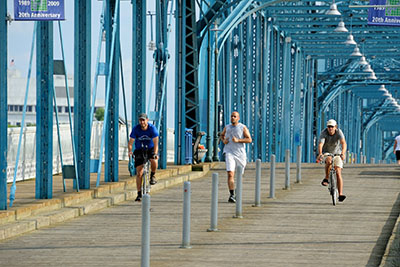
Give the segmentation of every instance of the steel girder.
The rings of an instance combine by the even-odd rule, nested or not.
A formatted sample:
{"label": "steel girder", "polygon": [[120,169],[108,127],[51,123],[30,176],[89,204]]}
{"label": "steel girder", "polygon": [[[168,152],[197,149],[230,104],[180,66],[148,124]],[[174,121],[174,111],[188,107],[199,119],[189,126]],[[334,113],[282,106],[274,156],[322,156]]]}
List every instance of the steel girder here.
{"label": "steel girder", "polygon": [[108,70],[106,90],[110,90],[105,95],[109,94],[108,105],[107,115],[104,123],[105,131],[105,152],[104,178],[105,182],[118,182],[119,164],[118,165],[119,153],[119,97],[120,59],[120,21],[119,10],[117,0],[107,0],[106,4],[105,21],[104,25],[106,41],[106,65],[109,66],[112,64],[112,70]]}
{"label": "steel girder", "polygon": [[7,60],[7,19],[6,21],[7,13],[7,1],[1,1],[0,6],[0,27],[0,69],[2,70],[0,73],[0,134],[3,138],[0,139],[0,210],[7,210],[7,137],[6,139],[8,126],[7,115],[8,110],[7,107],[7,70]]}
{"label": "steel girder", "polygon": [[133,0],[132,3],[132,50],[132,97],[131,101],[132,105],[132,112],[131,116],[132,120],[132,126],[135,125],[137,119],[140,113],[146,112],[146,0]]}
{"label": "steel girder", "polygon": [[53,77],[53,21],[39,21],[37,31],[37,53],[36,60],[37,82],[36,86],[37,90],[36,115],[36,177],[35,183],[36,189],[35,197],[38,199],[51,199],[53,191],[52,184],[53,186],[53,88],[54,84]]}
{"label": "steel girder", "polygon": [[175,116],[175,164],[185,164],[186,153],[185,144],[185,134],[186,128],[193,129],[194,138],[200,129],[199,114],[199,101],[198,78],[198,61],[197,38],[196,36],[197,30],[195,19],[195,0],[177,0],[176,4],[178,12],[176,27],[177,34],[176,37],[177,56],[176,65],[176,93],[175,97],[176,101]]}
{"label": "steel girder", "polygon": [[90,134],[91,130],[90,117],[91,76],[91,1],[89,0],[79,1],[81,0],[75,0],[75,28],[74,49],[75,53],[74,64],[74,95],[77,97],[74,97],[74,136],[76,147],[78,178],[79,176],[79,189],[90,189]]}
{"label": "steel girder", "polygon": [[156,42],[157,50],[155,51],[156,77],[155,85],[156,85],[156,106],[155,110],[159,117],[155,124],[159,131],[159,153],[161,156],[159,162],[159,166],[165,170],[167,163],[167,125],[166,121],[167,117],[166,101],[165,100],[166,96],[167,72],[167,65],[169,56],[167,48],[168,48],[168,38],[167,40],[168,26],[167,18],[168,12],[168,4],[169,0],[156,1]]}

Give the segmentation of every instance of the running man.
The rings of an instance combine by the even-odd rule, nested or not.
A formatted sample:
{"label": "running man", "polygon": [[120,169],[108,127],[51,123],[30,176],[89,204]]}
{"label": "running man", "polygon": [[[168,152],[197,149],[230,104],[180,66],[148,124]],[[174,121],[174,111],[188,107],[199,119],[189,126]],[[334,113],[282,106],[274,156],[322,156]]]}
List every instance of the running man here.
{"label": "running man", "polygon": [[[318,148],[318,159],[321,160],[326,157],[325,162],[325,177],[321,183],[323,186],[327,186],[329,183],[329,173],[333,162],[333,165],[336,171],[337,177],[339,197],[339,201],[342,202],[344,201],[346,197],[343,193],[343,181],[342,176],[343,162],[345,158],[347,148],[347,144],[343,132],[338,128],[335,120],[332,119],[327,122],[327,127],[320,134]],[[324,153],[330,153],[334,155],[333,160],[331,156],[326,156]]]}
{"label": "running man", "polygon": [[395,140],[393,150],[396,157],[397,163],[399,166],[400,164],[400,135],[399,135],[395,137]]}
{"label": "running man", "polygon": [[239,124],[240,116],[238,112],[234,111],[231,115],[231,124],[226,125],[220,136],[221,139],[225,145],[223,152],[225,155],[226,168],[228,177],[228,187],[230,195],[227,202],[236,203],[235,191],[234,193],[235,188],[234,175],[236,166],[242,166],[242,172],[243,174],[247,161],[245,146],[246,143],[251,143],[252,139],[249,130],[244,124],[240,123]]}
{"label": "running man", "polygon": [[[151,167],[150,184],[153,185],[157,183],[155,175],[157,169],[158,151],[158,146],[159,134],[156,127],[152,124],[148,122],[149,120],[147,114],[143,113],[138,116],[139,124],[134,127],[131,132],[129,141],[128,146],[129,156],[135,155],[135,166],[137,173],[136,181],[137,191],[137,197],[134,201],[141,201],[142,195],[141,188],[144,163],[144,159],[143,154],[146,153],[149,160],[150,158]],[[132,154],[133,143],[135,143],[135,149]]]}

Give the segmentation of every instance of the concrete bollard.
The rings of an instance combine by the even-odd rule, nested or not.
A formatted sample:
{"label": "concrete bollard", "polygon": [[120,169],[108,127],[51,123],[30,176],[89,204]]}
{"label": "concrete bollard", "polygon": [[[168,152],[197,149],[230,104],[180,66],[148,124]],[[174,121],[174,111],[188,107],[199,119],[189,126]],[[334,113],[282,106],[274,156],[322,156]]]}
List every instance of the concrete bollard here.
{"label": "concrete bollard", "polygon": [[373,156],[370,160],[371,165],[372,164],[375,164],[375,158]]}
{"label": "concrete bollard", "polygon": [[181,248],[191,248],[190,243],[190,213],[191,189],[191,185],[189,181],[185,181],[187,182],[184,182],[184,189],[183,200],[184,198],[183,205],[183,226],[182,243]]}
{"label": "concrete bollard", "polygon": [[142,200],[142,229],[141,250],[141,267],[149,267],[150,265],[150,195],[146,194],[144,194]]}
{"label": "concrete bollard", "polygon": [[218,173],[213,173],[212,176],[212,187],[211,206],[211,217],[210,228],[206,231],[210,232],[215,231],[219,231],[217,227],[218,221],[218,184],[219,178]]}
{"label": "concrete bollard", "polygon": [[287,149],[285,155],[285,188],[283,189],[288,190],[290,189],[290,151],[291,150]]}
{"label": "concrete bollard", "polygon": [[296,163],[297,161],[296,177],[296,183],[301,183],[301,148],[303,147],[299,146],[297,148],[297,156]]}
{"label": "concrete bollard", "polygon": [[275,198],[275,173],[276,161],[276,157],[275,155],[271,155],[271,160],[270,158],[271,163],[270,170],[270,193],[269,198]]}
{"label": "concrete bollard", "polygon": [[256,174],[255,191],[255,205],[254,203],[253,207],[260,207],[261,205],[261,192],[260,194],[261,188],[261,161],[262,160],[258,159],[256,161]]}
{"label": "concrete bollard", "polygon": [[232,217],[234,218],[243,218],[242,213],[242,174],[243,170],[241,166],[238,166],[236,169],[236,180],[237,184],[236,189],[236,215]]}
{"label": "concrete bollard", "polygon": [[347,154],[346,158],[346,162],[347,164],[351,163],[351,155],[349,151],[347,151],[346,154]]}

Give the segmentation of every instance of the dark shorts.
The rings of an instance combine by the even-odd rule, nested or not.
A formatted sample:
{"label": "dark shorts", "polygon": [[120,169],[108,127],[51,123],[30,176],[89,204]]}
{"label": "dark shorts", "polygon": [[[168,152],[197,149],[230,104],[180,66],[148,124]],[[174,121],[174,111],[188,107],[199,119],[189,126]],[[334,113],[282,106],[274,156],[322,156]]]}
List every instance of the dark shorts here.
{"label": "dark shorts", "polygon": [[400,150],[397,150],[396,153],[396,159],[399,160],[400,160]]}
{"label": "dark shorts", "polygon": [[148,160],[154,158],[154,148],[151,148],[146,150],[147,149],[134,150],[135,162],[135,168],[144,164],[145,162],[145,156]]}

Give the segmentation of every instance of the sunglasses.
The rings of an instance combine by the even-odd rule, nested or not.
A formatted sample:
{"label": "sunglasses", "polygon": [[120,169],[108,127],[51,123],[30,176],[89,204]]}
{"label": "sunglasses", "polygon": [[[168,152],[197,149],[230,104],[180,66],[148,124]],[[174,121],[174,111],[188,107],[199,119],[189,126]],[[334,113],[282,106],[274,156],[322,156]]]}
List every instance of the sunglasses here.
{"label": "sunglasses", "polygon": [[327,126],[327,128],[334,128],[336,126]]}

